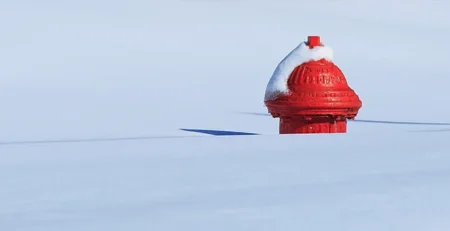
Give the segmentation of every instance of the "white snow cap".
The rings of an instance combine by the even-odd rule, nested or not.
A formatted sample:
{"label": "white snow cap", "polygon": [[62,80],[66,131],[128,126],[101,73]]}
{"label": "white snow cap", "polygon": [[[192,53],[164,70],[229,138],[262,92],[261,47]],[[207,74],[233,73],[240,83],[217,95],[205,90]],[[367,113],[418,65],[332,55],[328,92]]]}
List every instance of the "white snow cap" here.
{"label": "white snow cap", "polygon": [[[320,38],[317,36],[308,36],[308,42],[302,42],[283,59],[278,65],[269,81],[266,89],[264,101],[276,99],[279,94],[288,94],[289,90],[287,84],[290,75],[296,67],[306,62],[311,61],[316,61],[322,59],[329,61],[333,61],[333,50],[329,47],[325,46],[320,43]],[[309,47],[309,44],[314,45],[318,44],[312,48]]]}

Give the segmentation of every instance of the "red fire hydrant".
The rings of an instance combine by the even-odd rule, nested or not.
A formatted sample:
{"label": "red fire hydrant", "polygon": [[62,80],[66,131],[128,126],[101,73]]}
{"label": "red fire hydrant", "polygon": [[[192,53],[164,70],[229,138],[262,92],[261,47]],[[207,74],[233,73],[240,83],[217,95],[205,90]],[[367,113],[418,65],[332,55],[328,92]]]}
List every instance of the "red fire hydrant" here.
{"label": "red fire hydrant", "polygon": [[273,118],[280,117],[279,128],[279,134],[308,133],[347,133],[347,119],[353,120],[362,106],[362,102],[352,88],[350,88],[343,73],[332,61],[332,49],[321,44],[319,36],[309,36],[307,42],[303,42],[288,55],[278,66],[268,84],[264,102]]}

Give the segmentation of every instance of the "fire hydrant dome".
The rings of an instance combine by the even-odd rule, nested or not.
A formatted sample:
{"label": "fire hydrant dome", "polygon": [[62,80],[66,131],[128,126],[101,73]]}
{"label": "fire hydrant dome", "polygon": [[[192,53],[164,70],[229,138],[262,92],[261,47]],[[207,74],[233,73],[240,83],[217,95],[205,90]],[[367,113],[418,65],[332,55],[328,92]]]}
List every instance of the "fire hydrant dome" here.
{"label": "fire hydrant dome", "polygon": [[280,95],[274,100],[269,100],[265,102],[269,109],[269,112],[273,115],[320,115],[341,116],[351,118],[355,117],[362,104],[357,94],[350,88],[342,71],[333,63],[323,59],[316,61],[311,61],[296,67],[288,79],[287,86],[289,90],[289,94],[284,94]]}

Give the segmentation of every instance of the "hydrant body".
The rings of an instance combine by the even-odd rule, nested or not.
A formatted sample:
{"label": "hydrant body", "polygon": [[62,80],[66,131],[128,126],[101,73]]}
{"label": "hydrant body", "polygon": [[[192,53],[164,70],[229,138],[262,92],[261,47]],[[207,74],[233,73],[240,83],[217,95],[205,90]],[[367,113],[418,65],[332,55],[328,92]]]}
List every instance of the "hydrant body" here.
{"label": "hydrant body", "polygon": [[[362,105],[358,95],[350,88],[344,75],[340,69],[331,61],[318,57],[317,60],[309,60],[295,67],[287,80],[287,85],[288,93],[277,94],[276,98],[264,100],[270,114],[275,118],[280,118],[279,130],[279,134],[307,133],[347,133],[347,119],[354,119]],[[316,36],[309,36],[307,44],[310,50],[316,46],[321,46],[320,39]]]}

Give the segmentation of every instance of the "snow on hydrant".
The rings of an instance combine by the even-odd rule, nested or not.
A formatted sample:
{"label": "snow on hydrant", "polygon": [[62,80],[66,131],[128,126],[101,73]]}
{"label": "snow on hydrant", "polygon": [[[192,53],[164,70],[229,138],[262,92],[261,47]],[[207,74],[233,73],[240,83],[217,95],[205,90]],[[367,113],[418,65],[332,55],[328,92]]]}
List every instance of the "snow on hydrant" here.
{"label": "snow on hydrant", "polygon": [[264,102],[273,118],[280,118],[279,125],[279,134],[308,133],[347,133],[347,119],[353,120],[357,115],[362,103],[358,96],[352,88],[350,88],[344,75],[340,69],[333,62],[333,50],[329,47],[322,44],[319,36],[309,36],[307,42],[303,42],[287,55],[279,64],[275,70],[267,86],[265,94]]}

